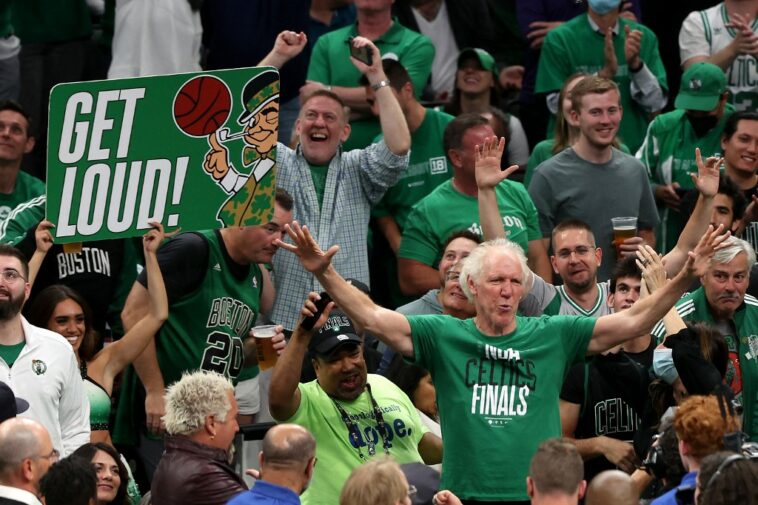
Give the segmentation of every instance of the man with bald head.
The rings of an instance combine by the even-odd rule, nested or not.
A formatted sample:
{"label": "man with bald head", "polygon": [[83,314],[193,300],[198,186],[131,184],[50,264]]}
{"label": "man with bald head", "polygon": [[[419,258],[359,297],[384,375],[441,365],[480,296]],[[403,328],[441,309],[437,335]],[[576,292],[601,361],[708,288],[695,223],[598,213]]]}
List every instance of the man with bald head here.
{"label": "man with bald head", "polygon": [[588,505],[604,505],[608,504],[621,505],[637,505],[639,501],[639,497],[634,487],[631,477],[627,474],[619,470],[607,470],[599,474],[593,479],[588,487],[585,504]]}
{"label": "man with bald head", "polygon": [[280,424],[270,429],[263,440],[262,450],[259,454],[260,478],[250,491],[240,494],[230,501],[228,505],[247,505],[276,503],[283,505],[300,505],[300,495],[307,487],[311,479],[316,461],[315,457],[316,441],[307,429],[295,424]]}
{"label": "man with bald head", "polygon": [[57,461],[59,454],[54,447],[50,436],[44,426],[33,420],[19,417],[10,419],[0,424],[0,505],[13,504],[40,505],[39,496],[39,481],[53,463]]}

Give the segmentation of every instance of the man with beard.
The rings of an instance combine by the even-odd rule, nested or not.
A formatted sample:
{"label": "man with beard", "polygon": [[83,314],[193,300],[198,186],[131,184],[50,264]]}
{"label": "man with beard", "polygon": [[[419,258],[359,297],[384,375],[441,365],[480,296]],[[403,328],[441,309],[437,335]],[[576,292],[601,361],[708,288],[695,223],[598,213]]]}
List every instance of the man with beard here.
{"label": "man with beard", "polygon": [[31,290],[28,280],[28,265],[22,253],[11,246],[0,245],[0,373],[16,395],[28,400],[30,406],[23,416],[36,420],[46,428],[52,440],[52,446],[65,457],[90,440],[89,403],[84,400],[83,385],[72,346],[61,336],[48,330],[30,325],[19,313]]}
{"label": "man with beard", "polygon": [[[442,454],[442,442],[423,425],[411,400],[394,384],[382,376],[367,373],[362,350],[362,341],[346,314],[331,314],[332,301],[316,323],[313,332],[298,326],[273,370],[269,392],[269,410],[276,421],[298,424],[309,430],[318,441],[316,456],[318,460],[309,489],[301,497],[305,505],[338,504],[341,487],[353,469],[369,459],[386,454],[392,456],[399,464],[417,462],[440,463]],[[318,379],[299,385],[300,371],[306,351],[310,354]],[[300,314],[309,316],[316,312],[315,302],[320,296],[311,292]]]}
{"label": "man with beard", "polygon": [[[685,321],[702,322],[712,325],[725,337],[728,346],[729,358],[726,381],[742,404],[744,413],[742,429],[750,438],[758,436],[758,396],[756,392],[758,388],[758,299],[746,294],[750,270],[756,262],[756,255],[749,243],[735,237],[730,237],[723,248],[716,252],[705,274],[700,279],[702,287],[686,295],[676,305],[676,310]],[[661,321],[653,330],[653,335],[662,341],[666,334],[664,325]]]}
{"label": "man with beard", "polygon": [[690,175],[696,172],[697,165],[693,155],[696,147],[709,156],[719,156],[721,135],[728,117],[735,111],[729,103],[726,77],[720,68],[710,63],[702,62],[690,67],[683,75],[679,92],[675,102],[676,110],[657,116],[650,124],[645,139],[636,156],[645,166],[648,172],[661,217],[661,224],[657,231],[656,241],[658,250],[665,253],[673,248],[687,217],[681,211],[681,196],[685,190],[695,189]]}

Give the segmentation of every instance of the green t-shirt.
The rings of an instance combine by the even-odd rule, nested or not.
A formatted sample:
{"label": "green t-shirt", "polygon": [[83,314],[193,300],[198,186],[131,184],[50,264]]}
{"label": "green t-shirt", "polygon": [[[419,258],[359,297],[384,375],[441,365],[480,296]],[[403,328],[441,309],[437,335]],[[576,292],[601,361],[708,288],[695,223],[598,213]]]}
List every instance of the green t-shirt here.
{"label": "green t-shirt", "polygon": [[45,194],[45,184],[39,179],[22,171],[18,173],[15,186],[13,192],[9,194],[0,193],[0,221],[7,219],[12,210],[20,204],[28,201],[40,195]]}
{"label": "green t-shirt", "polygon": [[[289,419],[279,421],[297,424],[307,428],[317,440],[316,455],[318,461],[309,488],[301,497],[302,505],[337,505],[342,487],[353,469],[363,463],[356,445],[351,441],[348,430],[335,405],[335,401],[323,391],[316,380],[299,386],[301,400],[297,412]],[[389,451],[392,458],[400,464],[416,462],[423,462],[417,448],[422,437],[428,430],[422,423],[412,402],[397,386],[381,375],[368,374],[367,380],[371,387],[371,393],[391,433]],[[360,442],[362,454],[368,459],[367,436],[375,443],[376,457],[381,457],[384,453],[382,440],[377,430],[377,424],[368,394],[365,390],[359,397],[350,402],[337,401],[357,426],[361,434]]]}
{"label": "green t-shirt", "polygon": [[[443,136],[445,128],[455,118],[449,114],[432,109],[426,109],[425,117],[421,124],[411,136],[411,149],[408,167],[403,173],[395,185],[388,189],[384,196],[372,210],[372,217],[392,216],[402,232],[412,207],[430,193],[442,183],[450,179],[452,175],[452,169],[446,156],[443,145]],[[375,142],[379,140],[381,136],[376,138]]]}
{"label": "green t-shirt", "polygon": [[[353,24],[325,34],[318,38],[312,52],[306,79],[329,85],[351,87],[358,87],[361,76],[360,71],[351,63],[347,38],[357,36],[357,24]],[[430,76],[435,50],[430,39],[419,33],[404,27],[395,19],[389,30],[377,39],[373,41],[383,57],[392,54],[407,69],[417,97],[419,98]],[[351,131],[350,136],[343,146],[345,151],[367,147],[382,130],[376,118],[369,118],[351,122]]]}
{"label": "green t-shirt", "polygon": [[[523,183],[525,187],[528,187],[535,170],[540,164],[554,156],[552,151],[554,144],[554,139],[550,138],[539,142],[534,148],[529,158]],[[619,149],[626,154],[630,154],[629,148],[624,144],[620,142]]]}
{"label": "green t-shirt", "polygon": [[314,186],[319,206],[319,209],[321,209],[323,201],[325,187],[328,173],[329,165],[317,165],[309,164],[310,172]]}
{"label": "green t-shirt", "polygon": [[[699,146],[704,160],[708,156],[721,156],[721,136],[726,120],[734,111],[734,106],[727,104],[725,112],[718,125],[702,137],[697,137],[683,110],[675,110],[658,116],[651,122],[643,143],[636,156],[646,166],[652,187],[677,182],[683,189],[695,189],[690,174],[698,172],[695,157],[695,148]],[[658,251],[665,254],[673,249],[686,222],[682,214],[663,205],[658,205],[661,223],[656,230],[657,239],[656,244]]]}
{"label": "green t-shirt", "polygon": [[[413,208],[408,218],[401,242],[398,257],[418,261],[429,266],[436,267],[441,257],[443,244],[452,233],[465,229],[482,235],[479,217],[477,197],[465,195],[454,188],[450,180],[439,186]],[[496,194],[500,210],[507,233],[507,238],[516,243],[526,252],[528,248],[528,242],[542,238],[539,226],[537,211],[531,199],[522,184],[507,180],[496,186]]]}
{"label": "green t-shirt", "polygon": [[12,345],[0,345],[0,357],[5,361],[9,368],[12,367],[15,362],[20,354],[25,344],[25,341],[20,342],[20,343]]}
{"label": "green t-shirt", "polygon": [[[580,15],[549,32],[545,39],[540,56],[535,88],[535,93],[546,93],[557,92],[568,77],[577,72],[595,74],[604,67],[604,36],[594,31],[589,23],[587,15]],[[648,123],[648,113],[632,99],[630,88],[631,79],[624,53],[625,28],[638,29],[643,32],[640,54],[641,59],[657,79],[664,91],[668,90],[665,71],[659,52],[657,37],[650,29],[640,24],[619,17],[619,35],[614,36],[614,46],[618,63],[618,68],[613,80],[618,84],[621,95],[621,104],[624,110],[619,132],[620,139],[627,144],[632,152],[636,152],[642,142]]]}
{"label": "green t-shirt", "polygon": [[[682,319],[689,322],[702,322],[718,328],[728,326],[736,330],[736,335],[723,332],[728,350],[728,362],[725,381],[735,394],[735,399],[743,405],[743,420],[742,429],[752,441],[758,437],[758,299],[748,294],[744,295],[744,302],[736,311],[727,325],[718,325],[707,300],[704,288],[700,288],[682,297],[675,307]],[[666,336],[665,325],[660,321],[651,332],[660,344]]]}
{"label": "green t-shirt", "polygon": [[596,320],[584,317],[546,316],[535,318],[517,317],[517,329],[508,335],[490,337],[478,332],[473,319],[463,320],[444,315],[408,316],[413,340],[415,363],[430,371],[436,389],[444,448],[440,489],[448,489],[463,499],[489,501],[528,500],[525,481],[530,461],[539,444],[548,438],[560,436],[559,394],[569,366],[584,359]]}

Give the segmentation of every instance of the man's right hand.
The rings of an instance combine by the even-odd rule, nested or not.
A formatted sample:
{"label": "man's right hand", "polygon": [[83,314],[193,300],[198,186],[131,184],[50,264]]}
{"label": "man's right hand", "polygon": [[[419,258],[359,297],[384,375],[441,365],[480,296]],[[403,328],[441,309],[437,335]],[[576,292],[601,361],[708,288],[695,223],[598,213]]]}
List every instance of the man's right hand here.
{"label": "man's right hand", "polygon": [[218,142],[215,131],[209,135],[208,140],[211,150],[207,153],[204,164],[204,169],[217,181],[222,179],[229,172],[228,156],[228,152],[226,148]]}
{"label": "man's right hand", "polygon": [[602,452],[606,459],[615,465],[621,470],[629,474],[633,472],[640,463],[639,459],[636,454],[632,445],[626,442],[604,436],[598,437],[601,444]]}
{"label": "man's right hand", "polygon": [[598,76],[613,80],[616,74],[618,67],[618,63],[613,40],[613,33],[611,29],[607,29],[605,34],[604,51],[604,67],[598,72]]}
{"label": "man's right hand", "polygon": [[746,54],[758,56],[758,37],[752,29],[748,20],[736,12],[730,15],[730,23],[725,26],[734,29],[737,33],[730,45],[735,56]]}
{"label": "man's right hand", "polygon": [[484,139],[483,146],[475,145],[475,174],[477,185],[479,189],[490,189],[495,187],[503,181],[514,172],[519,169],[519,165],[512,165],[505,170],[501,170],[501,161],[505,146],[505,138],[489,137]]}
{"label": "man's right hand", "polygon": [[148,431],[159,436],[164,432],[165,426],[161,418],[165,415],[165,397],[163,392],[157,393],[152,393],[148,392],[146,396],[145,402],[146,424]]}
{"label": "man's right hand", "polygon": [[681,204],[681,199],[675,191],[680,187],[678,183],[675,182],[671,184],[661,185],[654,185],[654,194],[655,198],[658,202],[662,203],[667,207],[678,211]]}

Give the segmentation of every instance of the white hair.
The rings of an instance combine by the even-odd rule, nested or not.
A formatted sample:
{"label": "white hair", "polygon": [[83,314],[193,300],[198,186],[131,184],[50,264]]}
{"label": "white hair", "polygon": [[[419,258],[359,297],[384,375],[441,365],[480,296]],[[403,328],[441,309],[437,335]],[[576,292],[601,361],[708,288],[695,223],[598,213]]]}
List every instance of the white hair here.
{"label": "white hair", "polygon": [[715,252],[711,260],[710,264],[726,264],[732,261],[739,253],[745,253],[747,258],[747,266],[749,271],[756,262],[756,254],[751,245],[746,241],[733,236],[725,240],[726,247],[720,249]]}
{"label": "white hair", "polygon": [[472,250],[468,257],[463,259],[463,266],[460,275],[460,284],[462,290],[470,302],[474,302],[474,297],[469,285],[469,278],[475,284],[479,283],[485,258],[494,254],[502,253],[519,262],[522,273],[522,283],[526,283],[529,270],[527,263],[527,259],[522,249],[518,244],[506,239],[501,238],[482,243]]}
{"label": "white hair", "polygon": [[207,416],[215,416],[219,421],[224,422],[231,406],[227,393],[234,390],[232,383],[225,377],[217,373],[203,370],[199,370],[189,373],[185,373],[180,380],[169,387],[166,394],[166,413],[162,418],[165,424],[167,433],[171,435],[190,435],[199,431],[204,425]]}

